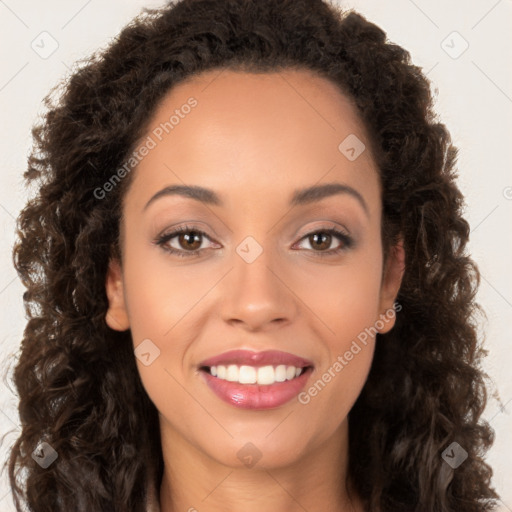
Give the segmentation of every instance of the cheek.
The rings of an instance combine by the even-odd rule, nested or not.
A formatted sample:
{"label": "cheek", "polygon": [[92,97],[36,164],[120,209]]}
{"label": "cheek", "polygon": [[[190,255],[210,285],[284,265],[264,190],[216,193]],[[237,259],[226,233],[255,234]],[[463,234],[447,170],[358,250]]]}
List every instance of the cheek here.
{"label": "cheek", "polygon": [[367,379],[372,363],[375,345],[375,323],[378,317],[380,273],[369,268],[360,271],[340,272],[337,279],[333,276],[324,287],[316,288],[315,294],[310,296],[311,303],[315,304],[322,321],[319,323],[325,350],[321,363],[316,369],[306,388],[298,397],[298,401],[304,409],[304,427],[310,430],[312,435],[320,430],[325,438],[332,434],[346,418],[358,397]]}
{"label": "cheek", "polygon": [[371,365],[374,352],[376,330],[376,323],[379,318],[379,301],[382,266],[379,247],[375,246],[374,251],[361,252],[347,265],[320,269],[315,273],[302,278],[302,292],[306,303],[312,305],[312,312],[319,318],[317,335],[324,341],[325,350],[321,365],[316,370],[308,386],[299,397],[299,403],[309,411],[307,422],[315,423],[314,418],[321,418],[329,432],[335,429],[347,415],[358,397],[366,381]]}
{"label": "cheek", "polygon": [[380,293],[382,266],[380,245],[374,243],[356,252],[348,253],[346,258],[336,265],[318,264],[302,261],[295,269],[287,271],[286,277],[295,293],[301,298],[313,317],[317,318],[318,333],[328,344],[332,350],[341,351],[363,330],[374,325],[379,315]]}
{"label": "cheek", "polygon": [[140,243],[131,245],[129,240],[126,247],[125,270],[125,295],[130,321],[131,334],[135,351],[139,351],[139,347],[145,346],[144,352],[149,352],[151,363],[145,366],[143,358],[136,357],[137,368],[143,384],[149,396],[160,411],[170,411],[176,408],[186,412],[191,406],[190,399],[178,382],[184,381],[185,361],[190,346],[201,333],[195,320],[202,304],[201,299],[218,281],[218,274],[198,265],[176,265],[176,259],[172,263],[158,250],[144,248]]}
{"label": "cheek", "polygon": [[173,332],[180,330],[180,320],[193,310],[199,299],[214,285],[218,278],[210,272],[205,272],[200,266],[181,264],[177,258],[170,260],[161,249],[152,247],[145,247],[140,243],[127,244],[126,249],[125,274],[125,294],[131,325],[132,335],[136,346],[143,338],[167,339],[172,338]]}
{"label": "cheek", "polygon": [[320,445],[337,431],[342,423],[346,420],[366,381],[371,365],[374,347],[374,342],[370,341],[365,345],[359,343],[359,349],[354,346],[347,351],[351,354],[348,359],[345,352],[341,353],[319,370],[309,382],[307,387],[298,396],[299,415],[303,420],[300,428],[311,438],[313,447]]}

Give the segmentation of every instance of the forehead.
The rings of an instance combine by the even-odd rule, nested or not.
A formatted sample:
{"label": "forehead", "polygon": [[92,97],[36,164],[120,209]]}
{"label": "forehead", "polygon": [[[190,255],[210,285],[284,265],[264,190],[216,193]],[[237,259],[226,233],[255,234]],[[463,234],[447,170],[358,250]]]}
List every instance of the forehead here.
{"label": "forehead", "polygon": [[184,106],[192,96],[197,102],[197,106],[192,109],[192,121],[182,124],[179,130],[173,128],[173,134],[178,135],[180,131],[185,133],[187,124],[192,125],[195,131],[201,126],[204,130],[217,128],[217,134],[221,125],[226,129],[237,128],[241,125],[254,132],[259,129],[264,133],[274,132],[278,129],[285,129],[283,136],[291,137],[300,133],[307,137],[322,136],[341,130],[350,130],[366,135],[364,126],[351,99],[341,92],[336,84],[310,70],[289,69],[277,72],[259,73],[225,70],[210,70],[191,77],[177,85],[164,96],[156,110],[150,124],[155,127],[169,120],[174,110]]}
{"label": "forehead", "polygon": [[[227,70],[210,70],[177,85],[163,97],[151,118],[141,144],[152,139],[152,148],[137,166],[133,184],[145,197],[159,187],[171,184],[201,184],[210,188],[236,191],[238,187],[251,186],[254,193],[265,193],[272,189],[277,193],[302,186],[309,186],[321,181],[350,181],[352,185],[364,185],[376,171],[369,149],[369,142],[365,128],[353,104],[332,82],[307,70],[290,70],[268,73],[250,73]],[[351,160],[343,153],[345,140],[362,144],[365,149],[357,159]]]}

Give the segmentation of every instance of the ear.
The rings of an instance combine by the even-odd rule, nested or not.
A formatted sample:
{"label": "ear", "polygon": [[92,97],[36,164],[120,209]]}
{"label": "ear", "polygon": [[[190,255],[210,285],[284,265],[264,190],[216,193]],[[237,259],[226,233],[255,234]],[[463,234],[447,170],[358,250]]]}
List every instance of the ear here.
{"label": "ear", "polygon": [[120,264],[117,259],[111,259],[109,263],[106,279],[106,293],[108,298],[109,304],[105,319],[108,326],[113,329],[119,331],[124,331],[129,329],[130,325],[124,297],[124,292],[122,272]]}
{"label": "ear", "polygon": [[379,334],[384,334],[390,331],[395,324],[396,316],[394,304],[400,288],[405,270],[405,251],[403,245],[403,239],[400,238],[399,242],[394,246],[390,250],[383,273],[380,296],[380,321],[376,325],[384,324],[383,328],[378,328]]}

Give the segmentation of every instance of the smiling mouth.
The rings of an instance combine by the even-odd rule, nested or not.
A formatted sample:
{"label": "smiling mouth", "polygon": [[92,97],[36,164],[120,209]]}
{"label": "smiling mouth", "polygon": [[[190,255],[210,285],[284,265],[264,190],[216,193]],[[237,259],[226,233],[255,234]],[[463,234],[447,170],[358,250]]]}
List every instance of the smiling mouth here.
{"label": "smiling mouth", "polygon": [[257,410],[277,408],[289,402],[301,392],[313,371],[314,367],[312,361],[291,353],[278,350],[255,351],[246,349],[239,349],[225,352],[202,361],[198,366],[199,372],[203,381],[214,394],[222,400],[237,408]]}
{"label": "smiling mouth", "polygon": [[227,365],[204,366],[199,369],[205,371],[217,379],[230,382],[235,382],[241,384],[266,386],[278,383],[289,381],[299,377],[308,370],[311,366],[298,367],[291,365],[268,365],[256,367],[257,366],[231,364]]}
{"label": "smiling mouth", "polygon": [[313,366],[296,367],[283,365],[254,367],[246,365],[232,365],[201,366],[199,371],[208,387],[218,398],[236,408],[248,410],[268,410],[282,406],[292,401],[304,388],[313,370]]}

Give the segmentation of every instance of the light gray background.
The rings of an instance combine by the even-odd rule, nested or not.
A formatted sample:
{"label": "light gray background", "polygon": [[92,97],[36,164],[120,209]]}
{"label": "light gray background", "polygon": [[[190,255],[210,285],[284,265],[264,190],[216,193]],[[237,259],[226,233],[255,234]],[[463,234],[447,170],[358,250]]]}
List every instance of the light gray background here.
{"label": "light gray background", "polygon": [[[512,363],[511,326],[512,301],[511,252],[512,174],[510,170],[512,138],[512,47],[509,35],[512,27],[512,0],[454,0],[447,2],[440,0],[339,0],[346,8],[353,8],[384,29],[390,40],[404,46],[411,54],[414,63],[422,67],[437,90],[436,109],[460,150],[458,165],[460,172],[459,183],[468,203],[466,216],[472,228],[470,249],[483,275],[478,298],[486,310],[489,320],[481,329],[486,332],[486,346],[489,351],[484,368],[496,384],[489,388],[490,398],[485,414],[496,433],[496,441],[487,458],[495,470],[494,483],[502,497],[502,511],[512,511],[512,486],[504,484],[512,482],[512,383],[510,369]],[[2,122],[0,126],[0,228],[2,235],[0,250],[0,344],[0,357],[3,373],[16,357],[25,323],[22,301],[23,288],[11,263],[11,252],[14,238],[15,218],[27,199],[22,177],[31,143],[30,129],[39,113],[43,112],[42,99],[57,82],[69,74],[72,63],[108,43],[128,21],[144,7],[157,7],[163,4],[154,0],[44,0],[0,0],[0,101]],[[18,422],[15,397],[2,381],[0,385],[0,432],[14,431],[6,437],[0,451],[1,463],[6,459],[6,450],[17,434]],[[0,478],[0,510],[14,512],[5,471]],[[41,57],[32,46],[41,53],[50,50],[53,43],[45,31],[59,44],[53,54]],[[500,393],[501,403],[492,394]]]}

